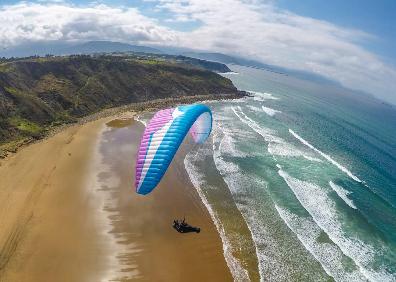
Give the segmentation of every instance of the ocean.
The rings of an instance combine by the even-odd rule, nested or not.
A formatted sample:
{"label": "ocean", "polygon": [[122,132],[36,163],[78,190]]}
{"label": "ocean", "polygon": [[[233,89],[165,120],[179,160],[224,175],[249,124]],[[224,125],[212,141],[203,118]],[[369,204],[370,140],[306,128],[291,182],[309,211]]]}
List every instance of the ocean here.
{"label": "ocean", "polygon": [[[364,94],[345,89],[335,84],[302,80],[286,75],[253,68],[231,65],[233,73],[225,74],[239,89],[251,92],[251,97],[229,101],[207,102],[212,110],[214,119],[212,135],[205,144],[193,146],[184,159],[184,165],[192,182],[208,207],[222,237],[227,262],[235,278],[247,265],[243,257],[235,258],[236,251],[245,256],[254,255],[243,250],[247,236],[239,232],[231,211],[235,206],[249,228],[258,260],[259,275],[263,281],[396,281],[396,108]],[[226,193],[232,196],[223,198]]]}

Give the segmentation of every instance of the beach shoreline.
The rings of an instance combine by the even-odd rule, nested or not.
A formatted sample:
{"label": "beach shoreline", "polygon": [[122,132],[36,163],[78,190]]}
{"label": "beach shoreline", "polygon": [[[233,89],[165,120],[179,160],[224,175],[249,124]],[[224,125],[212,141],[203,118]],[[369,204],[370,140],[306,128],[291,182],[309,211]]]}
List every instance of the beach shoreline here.
{"label": "beach shoreline", "polygon": [[[141,134],[144,129],[141,123],[130,120],[127,116],[122,119],[114,120],[107,124],[99,150],[102,157],[102,169],[98,174],[102,192],[108,195],[105,205],[112,227],[112,233],[118,241],[121,252],[117,255],[120,265],[124,265],[124,270],[117,272],[124,275],[126,280],[131,279],[154,281],[183,281],[187,279],[191,281],[229,281],[233,279],[223,255],[222,242],[209,214],[191,183],[185,171],[183,162],[188,144],[180,148],[166,174],[156,189],[148,195],[144,196],[136,194],[133,187],[134,180],[133,176],[135,156],[140,140]],[[201,233],[178,234],[172,227],[173,220],[184,218],[190,223],[201,228]],[[123,156],[132,156],[129,159]]]}
{"label": "beach shoreline", "polygon": [[[30,145],[2,160],[0,168],[0,202],[5,203],[0,208],[1,227],[0,232],[0,281],[106,281],[110,279],[125,281],[130,279],[171,281],[180,280],[188,276],[194,281],[203,280],[229,281],[233,279],[223,255],[222,242],[209,214],[191,183],[178,179],[179,171],[170,171],[164,179],[164,186],[178,187],[171,190],[163,187],[148,201],[141,201],[133,190],[131,177],[133,168],[129,167],[124,178],[122,197],[114,201],[114,191],[107,191],[105,196],[97,194],[104,192],[90,184],[99,180],[102,186],[106,173],[100,172],[99,179],[95,166],[96,150],[100,147],[101,137],[107,129],[106,123],[117,118],[130,119],[135,114],[123,108],[116,113],[95,117],[81,124],[69,126],[47,138]],[[142,202],[141,212],[152,210],[153,204],[164,207],[151,214],[150,222],[156,222],[156,229],[142,227],[142,221],[137,225],[130,226],[129,211],[124,215],[126,225],[120,225],[121,209],[114,214],[114,207],[110,207],[107,201],[109,194],[112,198],[110,202],[119,201],[124,209],[129,206],[135,207]],[[171,219],[179,217],[186,211],[193,223],[198,225],[205,230],[194,239],[194,234],[178,234],[171,227]],[[144,240],[135,237],[135,243],[129,236],[134,228],[142,228]],[[126,205],[123,198],[133,197],[132,202]],[[114,248],[121,252],[114,258]],[[134,141],[134,147],[138,146],[139,138]],[[182,247],[182,256],[177,251]],[[132,252],[125,252],[132,246]],[[166,230],[162,236],[157,235]],[[132,126],[139,126],[137,122]],[[154,264],[157,270],[153,270]],[[172,213],[163,212],[168,210]]]}
{"label": "beach shoreline", "polygon": [[21,149],[27,146],[40,142],[61,132],[70,127],[77,125],[82,125],[89,122],[108,117],[114,117],[125,112],[134,112],[136,113],[153,111],[181,104],[186,104],[204,101],[227,100],[239,99],[249,95],[244,91],[238,91],[238,94],[213,94],[205,95],[185,96],[173,98],[166,98],[128,104],[117,107],[106,108],[92,114],[79,118],[75,123],[66,123],[59,125],[50,127],[41,135],[36,137],[36,139],[28,138],[17,140],[13,140],[0,144],[0,165],[2,160],[4,160],[16,153]]}

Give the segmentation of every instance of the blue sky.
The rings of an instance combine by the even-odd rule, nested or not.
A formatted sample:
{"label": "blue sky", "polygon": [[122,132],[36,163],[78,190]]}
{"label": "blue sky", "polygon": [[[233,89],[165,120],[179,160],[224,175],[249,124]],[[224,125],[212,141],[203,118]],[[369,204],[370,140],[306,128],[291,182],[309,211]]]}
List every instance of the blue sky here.
{"label": "blue sky", "polygon": [[[365,44],[366,47],[380,55],[386,57],[396,63],[396,0],[382,0],[378,1],[368,0],[333,0],[329,1],[307,0],[300,1],[292,0],[278,0],[274,1],[277,7],[293,12],[300,15],[331,22],[343,26],[362,30],[377,36],[376,40]],[[95,1],[77,0],[64,0],[68,3],[73,3],[77,5],[86,5],[93,2],[116,6],[129,6],[139,8],[143,14],[157,18],[161,20],[170,16],[166,11],[154,12],[155,2],[136,0],[99,0]],[[176,29],[185,31],[193,29],[199,25],[197,22],[191,22],[187,24],[172,23],[163,23],[166,25]],[[0,0],[0,4],[14,4],[22,1],[14,0]],[[29,2],[46,2],[37,0]]]}
{"label": "blue sky", "polygon": [[73,0],[42,0],[30,1],[0,0],[0,48],[7,48],[39,41],[67,41],[110,40],[142,45],[182,47],[241,56],[271,64],[289,68],[310,71],[336,81],[347,87],[371,93],[378,97],[396,104],[396,27],[396,0],[371,1],[367,0],[334,0],[328,1],[306,0],[223,0],[219,1],[207,0],[118,0],[114,1],[102,0],[91,1]]}
{"label": "blue sky", "polygon": [[[364,46],[381,56],[385,57],[396,64],[396,0],[382,0],[378,1],[368,0],[333,0],[329,1],[307,0],[300,1],[292,0],[276,0],[275,3],[277,7],[293,12],[300,15],[331,22],[341,26],[363,30],[378,37],[372,42],[366,42]],[[73,3],[77,5],[86,5],[93,2],[102,3],[115,6],[129,6],[139,8],[145,15],[163,20],[165,18],[169,17],[170,14],[164,11],[158,12],[154,12],[155,2],[136,0],[99,0],[95,1],[77,0],[64,0],[68,3]],[[179,30],[188,31],[197,27],[200,23],[192,22],[182,24],[178,23],[165,23],[163,24]],[[0,4],[14,4],[22,1],[14,0],[0,0]],[[32,2],[45,2],[37,0]]]}

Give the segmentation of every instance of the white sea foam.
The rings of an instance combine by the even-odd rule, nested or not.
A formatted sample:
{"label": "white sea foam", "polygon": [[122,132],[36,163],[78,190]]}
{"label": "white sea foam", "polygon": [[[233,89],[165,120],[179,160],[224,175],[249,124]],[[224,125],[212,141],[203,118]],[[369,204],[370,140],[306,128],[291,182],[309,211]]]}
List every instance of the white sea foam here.
{"label": "white sea foam", "polygon": [[246,91],[254,95],[253,99],[257,101],[277,100],[279,100],[279,98],[270,93],[264,92],[250,91]]}
{"label": "white sea foam", "polygon": [[323,162],[319,159],[309,155],[307,152],[300,150],[291,144],[290,144],[286,142],[278,143],[274,143],[274,142],[268,144],[268,152],[273,155],[288,157],[303,157],[307,159],[308,160],[315,162]]}
{"label": "white sea foam", "polygon": [[256,122],[244,114],[240,107],[236,107],[239,109],[237,111],[235,107],[232,107],[232,109],[235,114],[241,121],[247,125],[257,133],[263,137],[266,142],[284,143],[283,142],[285,141],[283,139],[276,136],[274,131],[270,129],[262,127]]}
{"label": "white sea foam", "polygon": [[[241,170],[238,164],[223,157],[228,155],[229,148],[222,143],[228,143],[226,135],[222,130],[230,128],[222,124],[220,125],[216,123],[213,130],[213,159],[217,168],[227,185],[251,233],[256,249],[260,273],[262,280],[275,281],[290,281],[297,270],[295,265],[289,265],[284,263],[284,256],[288,256],[283,252],[279,252],[279,244],[262,220],[268,216],[262,213],[262,203],[255,197],[251,197],[251,186],[267,188],[266,182],[260,183],[263,179],[258,179]],[[326,245],[312,246],[317,254],[322,256],[321,259],[323,263],[327,263],[334,258],[335,261],[327,267],[327,271],[331,271],[333,277],[343,277],[341,259],[335,255],[343,256],[341,250],[334,244],[329,244]],[[340,281],[346,281],[348,278],[361,277],[363,276],[357,271],[350,273],[345,271],[345,279]],[[232,109],[235,114],[247,122],[252,122],[244,117],[244,115],[239,109]],[[319,272],[315,278],[318,281],[322,278]],[[313,245],[317,237],[312,236],[311,240]],[[349,281],[359,281],[365,279],[349,279]],[[316,228],[320,230],[315,223],[312,223]],[[258,124],[250,123],[253,126]],[[328,253],[332,251],[335,254]],[[280,165],[276,166],[281,169]],[[278,211],[274,210],[275,214]]]}
{"label": "white sea foam", "polygon": [[262,106],[262,109],[267,115],[272,116],[273,116],[278,113],[281,113],[281,111],[273,109],[268,107]]}
{"label": "white sea foam", "polygon": [[261,110],[259,107],[251,105],[246,105],[247,108],[251,109],[251,110],[256,112],[260,112]]}
{"label": "white sea foam", "polygon": [[[392,275],[384,269],[380,270],[373,270],[371,266],[375,255],[375,251],[373,247],[365,244],[357,238],[350,238],[343,233],[334,204],[323,190],[319,186],[292,178],[280,169],[279,174],[284,178],[306,210],[312,215],[316,223],[328,234],[330,238],[346,256],[350,257],[360,269],[360,276],[363,276],[370,280],[377,281],[392,281]],[[263,137],[265,141],[269,143],[268,151],[273,155],[282,155],[301,156],[311,160],[320,161],[320,160],[305,154],[295,148],[288,147],[288,144],[281,138],[275,135],[274,131],[262,127],[256,122],[244,114],[240,107],[233,107],[232,109],[235,115],[244,123]],[[318,150],[291,130],[288,131],[303,144],[329,161],[340,169],[356,181],[360,182],[360,180],[344,167],[335,161],[329,156]],[[233,176],[237,175],[236,169],[233,169]],[[216,158],[217,163],[222,158]],[[228,186],[232,185],[227,182]]]}
{"label": "white sea foam", "polygon": [[233,136],[232,132],[230,132],[226,129],[221,128],[224,134],[224,136],[222,141],[220,144],[221,148],[219,149],[223,151],[228,155],[234,157],[238,157],[243,158],[248,156],[249,155],[245,153],[238,149],[237,148],[236,144],[236,140]]}
{"label": "white sea foam", "polygon": [[342,187],[338,185],[337,185],[331,181],[330,180],[329,184],[331,187],[344,202],[349,206],[354,209],[357,209],[352,200],[348,198],[348,195],[352,193],[348,191]]}
{"label": "white sea foam", "polygon": [[366,279],[358,270],[350,271],[346,270],[343,264],[344,255],[340,249],[334,244],[327,242],[318,243],[318,238],[321,234],[322,230],[315,224],[315,222],[308,218],[302,218],[276,205],[275,207],[281,217],[286,224],[297,236],[300,241],[304,246],[315,258],[322,266],[326,273],[337,281],[353,282],[354,281],[366,281]]}
{"label": "white sea foam", "polygon": [[247,125],[257,133],[263,137],[266,142],[268,142],[268,152],[274,156],[278,155],[279,156],[297,157],[301,156],[308,160],[316,162],[321,162],[321,160],[312,156],[307,152],[298,149],[292,145],[288,143],[283,139],[275,135],[275,132],[272,130],[261,126],[256,122],[250,118],[242,111],[240,107],[230,107],[234,113],[241,121]]}
{"label": "white sea foam", "polygon": [[184,160],[184,164],[187,172],[192,183],[196,189],[202,201],[206,207],[220,235],[223,245],[223,251],[225,259],[235,281],[250,281],[249,276],[247,271],[241,264],[239,260],[234,257],[232,253],[233,251],[232,246],[216,213],[211,206],[208,201],[202,189],[206,184],[205,179],[204,181],[205,176],[195,167],[193,163],[196,158],[199,157],[199,151],[195,153],[191,152],[187,154]]}
{"label": "white sea foam", "polygon": [[301,155],[306,159],[314,162],[322,162],[322,160],[314,157],[309,156],[304,154],[305,155]]}
{"label": "white sea foam", "polygon": [[371,267],[376,252],[373,247],[363,242],[357,238],[347,236],[342,229],[334,202],[332,201],[323,188],[315,184],[297,179],[287,174],[284,170],[280,169],[278,173],[285,181],[302,205],[309,213],[315,222],[341,250],[343,254],[351,258],[358,267],[360,271],[368,280],[375,281],[394,281],[395,277],[385,269],[375,270]]}
{"label": "white sea foam", "polygon": [[[235,199],[238,195],[243,197],[243,195],[240,195],[242,191],[239,189],[242,187],[239,182],[249,183],[249,180],[245,179],[245,177],[241,175],[240,171],[239,166],[234,163],[224,161],[220,151],[221,147],[221,138],[219,141],[217,131],[214,135],[213,152],[213,157],[216,167],[222,176],[228,187],[233,197],[235,202],[243,217],[249,229],[255,245],[256,251],[256,255],[258,259],[259,265],[258,265],[261,278],[261,281],[264,281],[265,269],[275,264],[274,260],[270,263],[270,258],[266,256],[264,252],[260,252],[258,245],[262,243],[263,240],[260,238],[269,238],[266,236],[259,236],[265,234],[259,234],[261,233],[258,229],[252,230],[250,226],[251,226],[252,218],[246,216],[246,209]],[[280,269],[279,265],[278,267],[272,267],[272,269]],[[254,213],[254,210],[249,211]],[[266,243],[269,244],[268,240]]]}
{"label": "white sea foam", "polygon": [[223,156],[227,155],[227,148],[222,145],[225,136],[220,129],[221,127],[216,124],[213,131],[213,158],[216,168],[222,176],[228,187],[235,202],[249,229],[256,249],[256,253],[259,265],[258,265],[261,281],[289,281],[294,270],[289,265],[285,265],[282,258],[283,254],[279,253],[278,244],[267,228],[262,222],[264,217],[261,208],[257,208],[257,205],[261,206],[262,204],[258,202],[256,198],[249,196],[251,192],[249,188],[252,185],[266,188],[267,184],[262,179],[258,179],[245,173],[240,169],[239,165],[231,161],[227,161]]}
{"label": "white sea foam", "polygon": [[[251,139],[255,139],[257,137],[256,136],[255,132],[251,131],[247,132],[243,127],[238,126],[238,124],[235,124],[235,118],[231,117],[221,116],[217,115],[214,119],[213,121],[214,125],[214,130],[218,129],[226,135],[228,135],[235,139],[240,140],[244,140],[247,138]],[[232,112],[231,108],[230,107],[229,110],[231,114]],[[228,111],[227,114],[229,114]]]}
{"label": "white sea foam", "polygon": [[324,153],[318,149],[316,148],[293,131],[294,130],[289,129],[289,132],[297,139],[303,144],[318,153],[327,160],[338,168],[349,176],[349,177],[358,182],[362,182],[361,180],[346,168],[337,162],[330,156]]}
{"label": "white sea foam", "polygon": [[265,111],[263,112],[270,116],[273,116],[278,113],[281,113],[281,111],[270,108],[269,107],[261,106],[261,108],[260,108],[256,106],[251,105],[247,105],[248,108],[256,112],[260,112]]}

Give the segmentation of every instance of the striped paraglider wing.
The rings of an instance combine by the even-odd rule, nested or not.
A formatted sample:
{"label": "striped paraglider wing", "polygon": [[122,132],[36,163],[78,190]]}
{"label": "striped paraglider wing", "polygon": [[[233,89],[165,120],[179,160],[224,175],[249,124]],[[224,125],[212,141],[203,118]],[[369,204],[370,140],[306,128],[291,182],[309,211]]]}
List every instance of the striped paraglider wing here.
{"label": "striped paraglider wing", "polygon": [[151,192],[157,185],[165,173],[173,158],[187,133],[190,132],[195,142],[202,143],[207,139],[210,134],[212,126],[212,115],[210,110],[206,105],[196,104],[195,105],[181,106],[174,108],[158,111],[150,121],[145,129],[137,155],[136,166],[135,185],[137,193],[145,195]]}

